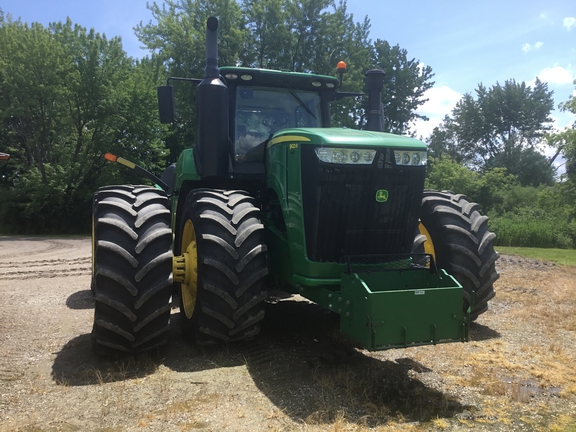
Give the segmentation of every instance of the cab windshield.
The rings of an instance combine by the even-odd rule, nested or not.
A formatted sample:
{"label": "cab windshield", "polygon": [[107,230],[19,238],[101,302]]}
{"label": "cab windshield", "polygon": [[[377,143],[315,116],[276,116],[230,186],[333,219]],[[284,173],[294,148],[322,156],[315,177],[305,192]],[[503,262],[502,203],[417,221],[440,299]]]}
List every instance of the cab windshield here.
{"label": "cab windshield", "polygon": [[262,161],[264,157],[265,146],[268,140],[278,131],[285,128],[316,127],[321,127],[320,96],[317,92],[280,88],[238,86],[236,92],[235,123],[234,137],[235,157],[236,161]]}

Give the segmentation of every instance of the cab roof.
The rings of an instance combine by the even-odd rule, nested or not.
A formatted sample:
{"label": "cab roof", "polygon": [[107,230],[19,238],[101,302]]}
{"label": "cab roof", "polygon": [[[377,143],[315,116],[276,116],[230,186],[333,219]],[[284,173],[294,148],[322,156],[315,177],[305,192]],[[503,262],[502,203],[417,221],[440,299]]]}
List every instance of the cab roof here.
{"label": "cab roof", "polygon": [[250,68],[226,66],[228,67],[220,67],[220,74],[225,77],[228,83],[233,82],[246,85],[252,85],[276,87],[284,87],[318,91],[324,89],[330,91],[335,91],[339,86],[339,80],[333,76],[274,70]]}

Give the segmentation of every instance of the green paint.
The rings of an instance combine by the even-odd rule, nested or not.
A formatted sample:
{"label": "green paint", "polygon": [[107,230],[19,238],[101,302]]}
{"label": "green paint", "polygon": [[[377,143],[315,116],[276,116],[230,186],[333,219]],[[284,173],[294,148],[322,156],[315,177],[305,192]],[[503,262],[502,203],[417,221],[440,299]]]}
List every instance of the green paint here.
{"label": "green paint", "polygon": [[287,135],[296,135],[308,138],[311,144],[323,146],[340,146],[348,148],[365,148],[365,149],[386,147],[416,151],[426,151],[427,147],[423,142],[413,138],[388,133],[340,128],[297,128],[292,129],[284,129],[280,131],[275,135],[275,139]]}
{"label": "green paint", "polygon": [[443,270],[434,276],[427,270],[414,270],[410,271],[393,271],[343,274],[341,292],[338,297],[350,302],[349,309],[341,317],[340,325],[341,331],[358,341],[367,349],[375,350],[462,341],[468,339],[468,325],[462,311],[462,287]]}

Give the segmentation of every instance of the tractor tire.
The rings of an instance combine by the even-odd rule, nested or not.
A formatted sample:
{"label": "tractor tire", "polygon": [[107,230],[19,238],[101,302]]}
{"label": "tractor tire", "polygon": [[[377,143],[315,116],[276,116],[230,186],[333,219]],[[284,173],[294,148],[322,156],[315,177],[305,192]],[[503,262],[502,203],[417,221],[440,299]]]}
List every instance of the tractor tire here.
{"label": "tractor tire", "polygon": [[181,319],[184,335],[191,340],[202,345],[227,343],[250,339],[260,332],[260,324],[265,315],[264,307],[267,296],[266,278],[268,271],[266,260],[266,246],[264,240],[264,227],[259,218],[259,210],[253,205],[253,198],[243,191],[225,191],[209,189],[201,189],[190,193],[185,202],[180,220],[175,251],[182,254],[187,251],[192,258],[192,270],[195,276],[188,281],[180,284]]}
{"label": "tractor tire", "polygon": [[478,211],[478,204],[469,202],[466,196],[448,191],[442,191],[424,190],[420,218],[421,223],[424,227],[415,238],[414,249],[433,251],[437,266],[445,270],[454,277],[463,287],[463,308],[465,313],[469,307],[473,293],[475,293],[474,302],[470,317],[474,320],[488,309],[488,303],[495,295],[493,284],[500,277],[494,266],[500,254],[494,251],[493,243],[496,237],[494,233],[489,231],[487,225],[488,217],[481,215]]}
{"label": "tractor tire", "polygon": [[164,192],[149,186],[135,186],[123,185],[104,187],[95,192],[93,207],[93,271],[92,286],[95,298],[95,310],[92,334],[93,347],[97,353],[106,355],[135,354],[155,349],[166,344],[170,317],[172,286],[172,236],[167,196]]}

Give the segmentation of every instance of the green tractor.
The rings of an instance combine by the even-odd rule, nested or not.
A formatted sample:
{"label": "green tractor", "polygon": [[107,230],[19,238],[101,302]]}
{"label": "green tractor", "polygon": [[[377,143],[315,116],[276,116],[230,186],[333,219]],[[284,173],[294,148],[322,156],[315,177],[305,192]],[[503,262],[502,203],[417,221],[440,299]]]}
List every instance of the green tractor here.
{"label": "green tractor", "polygon": [[[110,159],[136,169],[155,181],[156,187],[127,185],[102,187],[95,193],[93,204],[93,263],[92,286],[95,297],[95,316],[92,337],[95,350],[106,353],[138,353],[166,345],[173,297],[180,299],[181,320],[185,336],[199,344],[229,343],[253,338],[259,333],[270,290],[300,295],[339,315],[341,331],[366,349],[374,350],[468,340],[469,323],[487,309],[488,301],[494,296],[493,283],[499,277],[494,265],[499,255],[493,249],[494,234],[487,230],[487,219],[464,195],[424,190],[427,150],[424,142],[383,132],[381,101],[383,71],[367,71],[368,115],[367,131],[330,127],[330,102],[350,94],[338,92],[342,77],[236,67],[217,67],[217,18],[207,20],[205,78],[188,80],[197,86],[197,143],[183,151],[176,164],[168,168],[160,179],[124,159],[109,155]],[[173,88],[168,85],[158,88],[160,119],[166,124],[175,120]]]}

